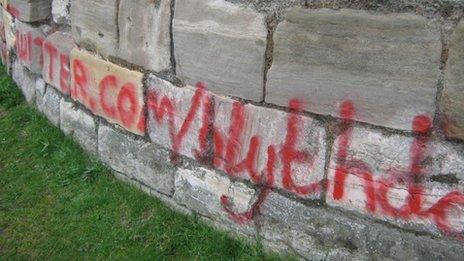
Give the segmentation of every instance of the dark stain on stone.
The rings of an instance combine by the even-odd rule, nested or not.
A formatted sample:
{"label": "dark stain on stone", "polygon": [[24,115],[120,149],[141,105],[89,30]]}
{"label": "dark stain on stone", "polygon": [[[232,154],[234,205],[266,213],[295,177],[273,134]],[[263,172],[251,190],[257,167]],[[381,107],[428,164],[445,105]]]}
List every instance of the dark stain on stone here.
{"label": "dark stain on stone", "polygon": [[456,176],[456,174],[448,174],[444,175],[442,174],[440,175],[435,175],[430,178],[431,181],[437,182],[445,184],[457,184],[459,183],[459,179]]}

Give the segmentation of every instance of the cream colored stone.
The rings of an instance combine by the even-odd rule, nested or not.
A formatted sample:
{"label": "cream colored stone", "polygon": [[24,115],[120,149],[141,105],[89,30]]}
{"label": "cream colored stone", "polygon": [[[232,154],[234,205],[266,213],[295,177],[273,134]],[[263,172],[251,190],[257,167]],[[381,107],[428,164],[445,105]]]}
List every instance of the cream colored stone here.
{"label": "cream colored stone", "polygon": [[95,114],[103,117],[112,123],[115,123],[136,134],[143,135],[145,132],[145,121],[143,113],[144,104],[143,93],[143,86],[142,82],[143,74],[137,71],[132,71],[101,59],[94,55],[88,52],[74,48],[71,52],[71,97],[84,105]]}

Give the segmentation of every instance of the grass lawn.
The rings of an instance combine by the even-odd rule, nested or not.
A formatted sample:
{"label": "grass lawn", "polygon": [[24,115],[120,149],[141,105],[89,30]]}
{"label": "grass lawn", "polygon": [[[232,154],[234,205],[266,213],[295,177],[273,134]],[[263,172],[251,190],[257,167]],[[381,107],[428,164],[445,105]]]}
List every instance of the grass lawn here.
{"label": "grass lawn", "polygon": [[61,133],[59,129],[54,127],[32,107],[24,103],[20,92],[1,66],[0,71],[0,259],[141,259],[145,260],[162,259],[241,259],[278,259],[264,254],[262,248],[231,239],[227,234],[218,232],[201,223],[196,218],[178,214],[170,210],[159,201],[113,178],[108,170],[97,160],[87,156],[79,146]]}

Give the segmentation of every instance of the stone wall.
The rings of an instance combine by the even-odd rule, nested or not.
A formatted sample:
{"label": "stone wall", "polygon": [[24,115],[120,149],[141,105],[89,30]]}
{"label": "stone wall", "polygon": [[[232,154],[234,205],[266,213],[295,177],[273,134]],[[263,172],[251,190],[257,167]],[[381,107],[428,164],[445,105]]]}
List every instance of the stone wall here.
{"label": "stone wall", "polygon": [[459,0],[350,1],[334,0],[3,0],[0,14],[1,59],[29,102],[33,104],[55,125],[110,167],[118,178],[135,185],[180,212],[197,215],[215,227],[263,244],[267,249],[308,259],[413,259],[454,260],[462,259],[464,248],[464,22],[464,2]]}

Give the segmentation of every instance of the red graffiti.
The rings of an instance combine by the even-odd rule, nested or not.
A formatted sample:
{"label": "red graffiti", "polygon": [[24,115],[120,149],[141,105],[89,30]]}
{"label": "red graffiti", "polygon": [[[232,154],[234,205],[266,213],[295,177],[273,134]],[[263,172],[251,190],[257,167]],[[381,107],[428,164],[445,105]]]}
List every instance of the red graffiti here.
{"label": "red graffiti", "polygon": [[61,54],[60,57],[60,87],[62,92],[66,94],[68,94],[70,91],[69,80],[70,82],[70,73],[69,56],[65,54]]}
{"label": "red graffiti", "polygon": [[259,184],[261,178],[258,172],[256,164],[257,158],[258,148],[261,142],[258,136],[251,137],[247,155],[243,160],[236,159],[241,150],[241,146],[243,137],[243,133],[245,122],[245,114],[244,105],[239,102],[234,102],[231,114],[231,119],[228,136],[224,137],[219,131],[215,130],[214,133],[214,166],[223,170],[229,174],[235,176],[244,171],[247,171],[252,181]]}
{"label": "red graffiti", "polygon": [[[412,126],[415,136],[410,148],[410,164],[407,170],[396,169],[392,169],[386,173],[386,178],[381,178],[374,182],[373,174],[368,165],[360,160],[347,160],[348,153],[352,132],[354,113],[354,105],[350,102],[344,102],[341,108],[341,116],[342,120],[341,127],[342,133],[339,139],[337,157],[337,166],[335,172],[334,187],[332,196],[334,200],[341,200],[345,195],[344,188],[347,175],[352,174],[360,177],[364,182],[364,190],[366,197],[366,208],[369,212],[373,213],[380,210],[382,214],[396,218],[409,219],[413,217],[424,218],[431,218],[440,230],[450,234],[454,232],[448,223],[447,210],[454,206],[459,205],[464,206],[464,194],[458,191],[454,191],[449,193],[440,199],[428,209],[424,209],[423,204],[423,197],[425,194],[425,188],[421,185],[423,178],[423,167],[422,163],[425,157],[432,125],[431,119],[427,116],[421,115],[415,117],[413,121]],[[408,195],[402,207],[396,207],[391,204],[388,197],[389,189],[398,185],[407,185]]]}
{"label": "red graffiti", "polygon": [[24,62],[28,62],[30,63],[32,59],[32,34],[31,32],[25,33],[20,33],[18,30],[16,33],[16,41],[15,46],[16,44],[16,52],[20,60]]}
{"label": "red graffiti", "polygon": [[63,53],[52,43],[46,40],[42,44],[42,49],[44,63],[43,68],[43,75],[45,80],[49,83],[60,89],[64,94],[68,94],[70,91],[69,83],[70,79],[70,71],[69,58],[67,54]]}
{"label": "red graffiti", "polygon": [[140,109],[139,104],[136,97],[136,87],[131,83],[126,83],[121,89],[118,95],[117,100],[117,105],[118,111],[120,115],[121,120],[124,126],[132,126],[135,122],[136,118],[132,116],[136,115]]}
{"label": "red graffiti", "polygon": [[[298,163],[307,164],[308,169],[312,168],[313,162],[313,157],[308,151],[300,151],[295,148],[300,134],[299,126],[301,126],[301,117],[296,113],[290,113],[288,118],[287,127],[287,133],[285,141],[279,153],[281,157],[283,168],[282,173],[283,179],[282,181],[284,188],[292,192],[302,195],[307,195],[321,189],[322,182],[318,182],[303,186],[297,186],[294,182],[292,175],[292,163],[296,162]],[[297,112],[302,110],[302,102],[295,99],[290,101],[289,108]]]}
{"label": "red graffiti", "polygon": [[58,51],[56,47],[52,44],[49,42],[45,41],[43,44],[43,49],[44,49],[43,53],[49,58],[48,71],[48,77],[52,82],[54,79],[54,73],[55,67],[54,69],[55,62],[54,62],[57,57]]}
{"label": "red graffiti", "polygon": [[[258,156],[262,145],[260,136],[254,135],[250,139],[245,158],[240,158],[243,142],[245,138],[244,132],[246,125],[246,115],[245,106],[239,102],[233,102],[229,127],[227,135],[222,134],[214,125],[212,130],[213,142],[213,165],[217,168],[224,170],[228,175],[239,177],[246,172],[251,181],[264,186],[252,208],[245,213],[234,213],[229,207],[229,199],[224,195],[221,200],[224,208],[232,218],[242,223],[251,220],[257,212],[272,188],[275,187],[275,169],[278,160],[282,165],[282,183],[285,189],[301,195],[307,195],[320,191],[323,186],[322,181],[304,186],[298,186],[294,183],[292,163],[306,164],[310,170],[314,158],[310,152],[296,149],[296,145],[301,135],[299,127],[302,123],[302,119],[299,113],[302,108],[302,103],[293,100],[291,104],[293,112],[289,114],[287,126],[288,127],[286,140],[281,146],[269,145],[267,149],[267,161],[265,170],[260,171],[257,166]],[[173,151],[178,153],[186,134],[191,128],[192,121],[197,115],[203,123],[198,138],[201,152],[206,148],[206,138],[208,134],[208,122],[213,118],[209,109],[203,110],[203,116],[198,116],[201,105],[207,108],[211,107],[211,98],[206,93],[202,84],[198,84],[187,115],[177,130],[174,120],[177,112],[176,102],[166,96],[161,95],[155,91],[150,91],[148,95],[148,109],[152,114],[157,125],[167,123]]]}
{"label": "red graffiti", "polygon": [[194,152],[196,153],[198,159],[205,151],[207,146],[206,143],[206,139],[208,131],[209,114],[211,105],[212,105],[210,96],[206,95],[204,84],[198,83],[196,91],[192,99],[190,108],[186,117],[181,124],[180,129],[176,130],[175,121],[176,107],[175,102],[166,96],[162,96],[153,90],[148,93],[148,102],[147,107],[153,114],[154,119],[158,124],[162,124],[164,120],[167,121],[172,147],[172,151],[177,154],[183,143],[183,141],[193,122],[195,116],[199,111],[201,106],[205,106],[204,113],[202,118],[203,122],[199,135],[199,140],[200,148]]}
{"label": "red graffiti", "polygon": [[[448,222],[448,211],[456,205],[464,205],[464,194],[457,191],[448,193],[428,209],[424,209],[423,198],[425,190],[421,184],[423,177],[423,168],[422,163],[426,155],[430,132],[432,125],[430,118],[421,114],[413,119],[414,140],[411,145],[410,152],[410,165],[405,169],[392,169],[386,173],[384,178],[375,179],[371,169],[366,163],[358,159],[349,159],[348,155],[354,122],[355,108],[351,101],[346,101],[341,104],[340,117],[340,136],[338,140],[338,150],[335,155],[337,164],[335,171],[332,196],[334,200],[341,200],[346,197],[345,184],[348,175],[354,175],[360,177],[363,183],[366,198],[365,207],[371,213],[379,213],[396,218],[409,219],[414,217],[429,218],[434,221],[438,228],[450,234],[452,230]],[[245,107],[241,102],[233,102],[227,133],[223,133],[215,126],[210,130],[213,138],[213,166],[224,171],[232,176],[244,178],[243,173],[247,173],[247,177],[253,182],[261,186],[261,190],[255,201],[247,211],[241,213],[233,211],[229,197],[225,195],[220,196],[220,202],[224,210],[232,220],[240,224],[244,224],[253,220],[258,213],[269,194],[276,185],[275,180],[276,168],[278,161],[281,180],[283,188],[296,194],[305,196],[321,191],[327,183],[323,180],[302,186],[295,184],[292,164],[304,164],[309,171],[313,167],[314,161],[312,152],[297,149],[298,141],[302,135],[300,127],[303,123],[300,114],[304,104],[297,100],[292,100],[289,105],[291,110],[287,117],[285,141],[279,145],[272,144],[267,147],[267,162],[264,170],[259,170],[257,165],[258,157],[262,146],[261,137],[257,135],[249,137],[248,147],[243,148],[248,117]],[[148,103],[148,108],[152,113],[154,121],[158,124],[167,124],[173,151],[178,154],[186,134],[190,130],[193,119],[200,119],[203,123],[203,127],[198,135],[198,139],[200,150],[204,151],[208,134],[208,124],[213,117],[210,110],[204,110],[202,116],[197,118],[201,106],[211,106],[211,98],[205,91],[204,86],[200,85],[193,96],[188,113],[178,129],[174,121],[177,112],[176,103],[169,97],[153,91],[149,92]],[[395,207],[390,203],[387,195],[389,189],[397,185],[407,185],[408,196],[403,206]]]}
{"label": "red graffiti", "polygon": [[6,8],[7,12],[8,12],[13,16],[17,18],[21,17],[20,16],[20,12],[19,9],[14,6],[10,4],[8,4]]}
{"label": "red graffiti", "polygon": [[[125,127],[129,129],[134,129],[141,133],[145,133],[145,127],[144,106],[138,98],[136,85],[130,82],[121,84],[117,76],[110,74],[105,76],[94,86],[92,81],[93,77],[92,73],[87,67],[84,62],[79,59],[72,60],[72,85],[70,89],[71,97],[76,100],[80,101],[95,113],[119,122]],[[68,68],[62,66],[61,71],[61,81],[64,86],[66,76],[69,75]],[[61,55],[62,63],[66,62],[67,57]]]}

